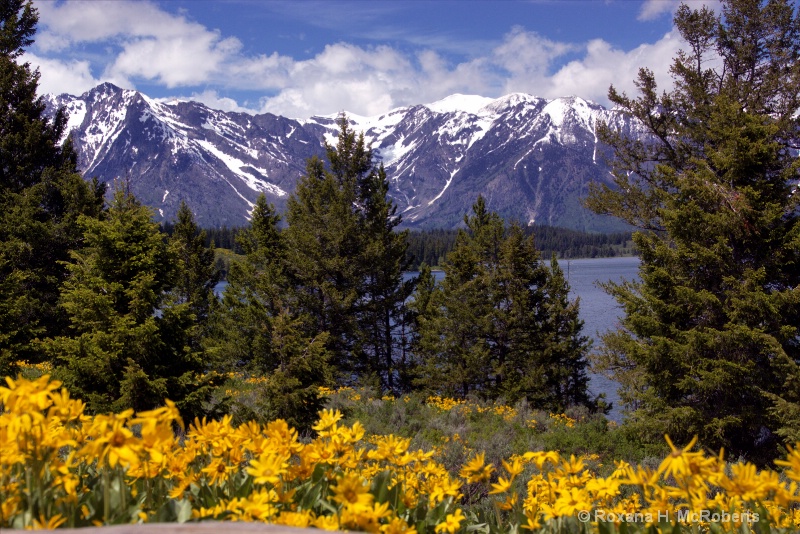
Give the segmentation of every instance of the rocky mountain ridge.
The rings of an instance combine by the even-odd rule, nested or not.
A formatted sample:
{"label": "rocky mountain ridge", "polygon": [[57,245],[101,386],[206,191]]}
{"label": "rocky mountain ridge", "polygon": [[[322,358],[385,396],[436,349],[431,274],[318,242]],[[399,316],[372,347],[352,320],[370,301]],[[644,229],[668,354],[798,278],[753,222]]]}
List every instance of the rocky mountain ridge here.
{"label": "rocky mountain ridge", "polygon": [[[620,229],[618,221],[593,215],[579,204],[591,180],[610,181],[605,149],[598,141],[594,128],[602,120],[636,135],[636,127],[619,113],[576,97],[549,100],[518,93],[495,99],[457,94],[431,104],[399,108],[374,118],[347,114],[355,130],[362,131],[386,169],[391,185],[390,193],[406,226],[451,228],[459,224],[479,193],[485,196],[489,207],[508,219],[586,230]],[[249,210],[261,192],[281,211],[311,156],[324,154],[323,141],[335,144],[336,116],[295,120],[270,114],[252,115],[214,110],[194,101],[156,101],[137,91],[120,89],[107,82],[79,96],[44,96],[50,111],[62,106],[71,114],[68,127],[78,156],[78,164],[85,177],[98,176],[102,181],[127,180],[136,197],[153,208],[158,219],[172,220],[182,199],[187,201],[202,226],[236,226],[246,224]]]}

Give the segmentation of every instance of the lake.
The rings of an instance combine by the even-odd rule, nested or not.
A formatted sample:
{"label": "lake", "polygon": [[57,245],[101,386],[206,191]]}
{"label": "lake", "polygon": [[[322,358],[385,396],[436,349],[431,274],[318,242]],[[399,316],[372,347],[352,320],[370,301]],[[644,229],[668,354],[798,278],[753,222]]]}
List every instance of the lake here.
{"label": "lake", "polygon": [[[616,258],[604,258],[560,260],[559,264],[568,280],[571,288],[570,294],[572,298],[580,297],[580,316],[584,323],[584,332],[594,340],[594,351],[600,346],[599,334],[616,328],[622,312],[614,299],[597,286],[598,282],[630,280],[636,278],[638,274],[639,261],[638,257],[618,257]],[[621,414],[618,404],[617,384],[601,375],[590,374],[590,391],[594,396],[605,392],[607,401],[615,404],[609,415],[610,419],[620,422]],[[215,290],[220,295],[227,283],[221,281]],[[434,273],[438,280],[444,276],[444,272],[438,271]],[[407,273],[408,278],[417,273]]]}
{"label": "lake", "polygon": [[[617,328],[622,311],[614,299],[598,286],[598,282],[632,280],[637,278],[640,261],[637,257],[561,260],[559,264],[568,278],[571,289],[570,294],[573,298],[580,297],[580,316],[584,323],[584,332],[594,340],[593,351],[601,345],[599,334]],[[607,401],[613,403],[613,408],[609,415],[610,419],[621,422],[621,415],[616,383],[600,375],[590,374],[590,391],[596,395],[605,392]]]}

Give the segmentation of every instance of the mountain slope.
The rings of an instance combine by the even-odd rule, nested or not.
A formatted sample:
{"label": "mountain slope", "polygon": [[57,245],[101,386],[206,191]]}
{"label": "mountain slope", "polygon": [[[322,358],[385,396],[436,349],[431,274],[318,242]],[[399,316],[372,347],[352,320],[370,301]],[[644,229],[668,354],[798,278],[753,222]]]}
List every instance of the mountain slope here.
{"label": "mountain slope", "polygon": [[[484,195],[490,208],[509,219],[587,230],[619,229],[620,223],[591,214],[579,204],[592,180],[608,181],[610,177],[603,160],[603,151],[594,133],[599,120],[630,128],[621,115],[575,97],[547,100],[523,94],[513,94],[497,99],[455,95],[435,103],[397,109],[377,117],[348,116],[355,130],[363,132],[387,170],[393,197],[407,227],[453,227],[459,224],[479,193]],[[172,219],[182,199],[187,202],[203,226],[245,225],[249,211],[261,191],[281,210],[311,156],[324,154],[323,142],[335,143],[336,117],[316,117],[299,121],[268,114],[254,116],[213,110],[195,102],[158,102],[138,92],[104,84],[78,97],[67,95],[45,97],[50,110],[63,106],[70,112],[70,128],[80,166],[86,177],[98,176],[102,181],[127,180],[135,195],[154,209],[158,218]]]}

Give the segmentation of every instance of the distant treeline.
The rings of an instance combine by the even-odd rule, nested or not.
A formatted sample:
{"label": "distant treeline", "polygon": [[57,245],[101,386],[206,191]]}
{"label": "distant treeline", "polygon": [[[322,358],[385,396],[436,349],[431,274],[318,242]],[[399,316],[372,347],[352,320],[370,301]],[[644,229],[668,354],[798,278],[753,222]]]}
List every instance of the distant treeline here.
{"label": "distant treeline", "polygon": [[[224,226],[220,228],[204,228],[206,240],[204,245],[209,246],[212,242],[217,249],[227,249],[232,251],[237,254],[244,254],[241,248],[236,241],[236,236],[246,228],[234,227],[230,228]],[[162,222],[161,227],[162,231],[169,235],[173,233],[174,224],[170,222]]]}
{"label": "distant treeline", "polygon": [[[608,234],[589,233],[557,227],[534,225],[525,229],[527,235],[534,234],[537,248],[541,251],[544,258],[550,258],[554,251],[559,259],[588,258],[633,255],[634,251],[631,232],[623,232]],[[411,268],[415,271],[423,262],[431,266],[440,266],[446,255],[454,246],[458,230],[425,230],[409,232],[409,254],[414,258]]]}
{"label": "distant treeline", "polygon": [[[621,232],[605,234],[584,232],[552,226],[535,225],[526,229],[526,234],[534,233],[537,248],[542,252],[543,258],[548,258],[555,252],[559,259],[609,257],[633,255],[634,251],[631,232]],[[417,270],[423,262],[431,266],[440,266],[446,255],[454,246],[458,230],[435,229],[435,230],[410,231],[408,253],[413,259],[410,269]],[[237,227],[205,228],[207,245],[213,242],[216,249],[227,249],[241,255],[242,251],[236,241],[236,235],[243,230]],[[171,234],[171,225],[166,224],[164,230]]]}

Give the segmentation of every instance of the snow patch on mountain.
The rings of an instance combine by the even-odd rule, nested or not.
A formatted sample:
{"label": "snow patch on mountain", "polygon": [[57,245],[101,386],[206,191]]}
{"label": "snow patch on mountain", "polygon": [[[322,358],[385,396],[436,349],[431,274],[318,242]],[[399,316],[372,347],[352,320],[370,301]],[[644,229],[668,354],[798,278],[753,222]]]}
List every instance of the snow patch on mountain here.
{"label": "snow patch on mountain", "polygon": [[479,110],[479,115],[496,116],[509,109],[521,105],[528,107],[535,107],[546,100],[524,93],[511,93],[502,97],[492,100]]}
{"label": "snow patch on mountain", "polygon": [[430,206],[436,202],[444,193],[448,188],[452,182],[453,178],[458,171],[456,170],[451,172],[450,176],[446,183],[444,187],[433,199],[428,202],[428,206]]}
{"label": "snow patch on mountain", "polygon": [[572,109],[564,99],[554,99],[547,104],[543,109],[543,113],[549,116],[552,123],[555,127],[559,128],[564,125],[567,113]]}
{"label": "snow patch on mountain", "polygon": [[266,177],[268,173],[267,169],[258,168],[221,151],[215,146],[208,141],[198,140],[197,143],[212,156],[226,165],[226,167],[238,177],[243,180],[248,187],[257,192],[263,192],[282,197],[287,195],[286,191],[275,185],[265,181],[259,175]]}
{"label": "snow patch on mountain", "polygon": [[418,143],[412,141],[407,144],[405,136],[402,136],[398,141],[391,145],[379,149],[379,153],[383,160],[384,164],[388,166],[400,161],[407,154],[416,149]]}
{"label": "snow patch on mountain", "polygon": [[483,107],[493,102],[495,99],[474,95],[453,94],[438,101],[424,105],[429,109],[437,113],[447,113],[462,112],[477,115]]}
{"label": "snow patch on mountain", "polygon": [[128,106],[121,106],[109,109],[104,119],[100,121],[94,120],[86,131],[84,138],[85,143],[91,156],[89,166],[92,167],[104,150],[108,150],[113,143],[120,134],[122,130],[122,125],[127,115]]}
{"label": "snow patch on mountain", "polygon": [[74,130],[78,129],[82,125],[87,113],[86,104],[83,100],[76,100],[69,103],[65,108],[65,110],[68,114],[68,120],[65,131],[65,136]]}

